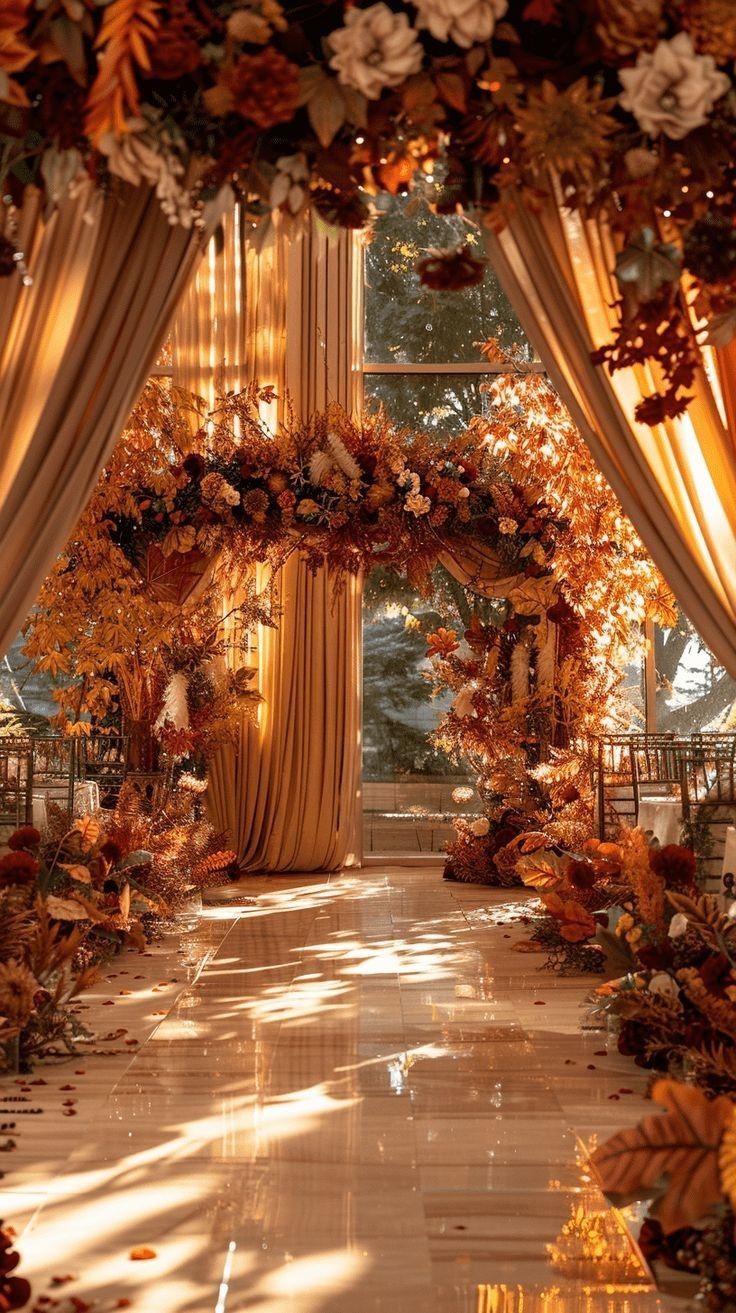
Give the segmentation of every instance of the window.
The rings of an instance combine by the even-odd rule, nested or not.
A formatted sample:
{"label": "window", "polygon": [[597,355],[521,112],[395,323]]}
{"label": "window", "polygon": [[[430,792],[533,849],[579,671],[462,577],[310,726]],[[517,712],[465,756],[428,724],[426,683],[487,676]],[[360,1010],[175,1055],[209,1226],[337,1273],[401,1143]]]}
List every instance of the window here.
{"label": "window", "polygon": [[[458,216],[436,216],[424,202],[382,198],[375,232],[365,254],[365,335],[364,392],[366,407],[382,404],[397,423],[429,432],[438,442],[462,430],[472,417],[484,412],[485,398],[480,386],[499,370],[485,361],[479,345],[494,336],[506,347],[518,346],[530,362],[534,355],[490,266],[481,285],[461,292],[438,294],[422,287],[413,265],[427,248],[456,246],[464,241],[482,251],[482,234]],[[477,796],[452,798],[458,787],[469,785],[464,770],[433,746],[429,738],[450,700],[433,697],[427,678],[426,635],[440,624],[464,632],[461,591],[441,569],[436,570],[430,599],[419,598],[400,577],[377,569],[366,582],[364,606],[364,853],[439,853],[452,833],[452,815],[481,810]]]}

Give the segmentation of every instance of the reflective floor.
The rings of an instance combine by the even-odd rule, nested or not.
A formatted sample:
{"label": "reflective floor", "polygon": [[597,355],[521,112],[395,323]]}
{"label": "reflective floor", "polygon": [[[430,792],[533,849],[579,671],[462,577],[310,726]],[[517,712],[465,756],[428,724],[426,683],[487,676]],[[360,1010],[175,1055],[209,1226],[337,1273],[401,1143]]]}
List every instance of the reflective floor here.
{"label": "reflective floor", "polygon": [[[123,1071],[90,1132],[76,1139],[70,1122],[66,1162],[23,1183],[31,1219],[22,1239],[23,1270],[42,1292],[54,1274],[75,1276],[67,1289],[102,1313],[127,1299],[138,1313],[561,1313],[652,1313],[676,1306],[655,1294],[621,1216],[608,1207],[586,1175],[583,1143],[640,1117],[646,1076],[607,1047],[602,1032],[580,1032],[587,981],[553,978],[539,970],[539,958],[513,951],[520,929],[499,916],[512,894],[442,883],[438,870],[372,869],[362,875],[244,881],[242,892],[258,902],[230,912],[210,958]],[[130,1258],[142,1246],[148,1258]]]}

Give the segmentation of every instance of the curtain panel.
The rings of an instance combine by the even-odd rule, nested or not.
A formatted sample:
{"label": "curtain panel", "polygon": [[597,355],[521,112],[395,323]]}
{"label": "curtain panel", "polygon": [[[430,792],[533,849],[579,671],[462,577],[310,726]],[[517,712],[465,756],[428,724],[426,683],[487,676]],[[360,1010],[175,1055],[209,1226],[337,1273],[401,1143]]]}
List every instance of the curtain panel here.
{"label": "curtain panel", "polygon": [[[209,766],[208,802],[213,822],[228,835],[244,870],[289,872],[338,869],[359,859],[362,581],[349,579],[340,587],[324,568],[313,575],[297,552],[273,581],[280,614],[278,629],[264,628],[248,636],[245,661],[258,668],[258,690],[263,698],[256,722],[242,714],[235,743],[220,750]],[[361,316],[358,275],[360,256],[352,233],[331,234],[314,218],[295,237],[284,230],[277,215],[272,239],[257,250],[245,239],[237,216],[218,252],[213,243],[181,305],[174,331],[174,381],[213,402],[218,386],[238,387],[254,379],[274,386],[278,396],[265,418],[274,425],[284,416],[287,396],[297,413],[308,415],[335,400],[351,411],[356,406]],[[225,598],[224,612],[235,599]]]}
{"label": "curtain panel", "polygon": [[0,314],[0,648],[4,652],[24,622],[47,570],[62,548],[92,492],[100,470],[119,435],[157,355],[177,303],[202,250],[202,231],[170,226],[152,189],[123,185],[104,196],[84,184],[46,219],[38,195],[31,191],[21,211],[17,238],[34,283],[24,287],[19,278],[5,279]]}
{"label": "curtain panel", "polygon": [[536,214],[520,205],[504,231],[488,237],[488,253],[527,334],[540,355],[602,471],[694,626],[729,673],[736,676],[736,427],[736,356],[730,347],[708,371],[706,358],[696,381],[693,401],[685,415],[652,428],[634,421],[634,410],[642,396],[656,388],[656,378],[648,368],[628,368],[609,375],[605,367],[592,365],[590,352],[610,338],[615,322],[612,307],[618,295],[611,272],[616,259],[609,231],[596,220],[587,221],[552,203]]}

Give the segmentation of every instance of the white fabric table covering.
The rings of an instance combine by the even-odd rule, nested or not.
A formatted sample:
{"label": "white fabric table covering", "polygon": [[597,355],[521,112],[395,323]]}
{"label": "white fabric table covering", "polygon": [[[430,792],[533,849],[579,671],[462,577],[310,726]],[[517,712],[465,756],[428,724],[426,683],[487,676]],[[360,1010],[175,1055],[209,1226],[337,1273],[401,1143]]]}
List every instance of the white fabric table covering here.
{"label": "white fabric table covering", "polygon": [[638,815],[638,826],[644,830],[651,832],[661,845],[676,844],[680,842],[682,826],[682,805],[680,799],[670,798],[647,798],[640,801]]}

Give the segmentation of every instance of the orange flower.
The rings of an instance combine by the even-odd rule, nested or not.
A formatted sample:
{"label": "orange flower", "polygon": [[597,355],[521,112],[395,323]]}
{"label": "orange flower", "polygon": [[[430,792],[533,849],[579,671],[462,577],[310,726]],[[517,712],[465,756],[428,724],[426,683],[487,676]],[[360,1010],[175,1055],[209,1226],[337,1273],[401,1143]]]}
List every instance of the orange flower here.
{"label": "orange flower", "polygon": [[427,657],[439,656],[446,657],[460,648],[456,632],[452,629],[441,627],[427,636]]}
{"label": "orange flower", "polygon": [[530,90],[528,107],[519,111],[518,118],[526,157],[534,169],[542,170],[550,166],[558,172],[572,174],[586,182],[600,179],[604,174],[603,165],[609,151],[607,138],[617,127],[616,121],[606,112],[613,102],[601,100],[601,86],[591,87],[585,77],[560,92],[551,82],[544,80],[540,90]]}

